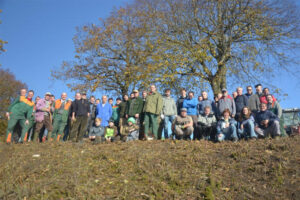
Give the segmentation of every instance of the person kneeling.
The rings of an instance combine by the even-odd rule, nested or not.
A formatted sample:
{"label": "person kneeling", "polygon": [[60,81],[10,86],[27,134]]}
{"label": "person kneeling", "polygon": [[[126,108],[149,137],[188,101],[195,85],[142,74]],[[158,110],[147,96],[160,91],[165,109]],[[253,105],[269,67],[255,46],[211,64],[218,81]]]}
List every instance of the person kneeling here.
{"label": "person kneeling", "polygon": [[246,139],[256,139],[257,137],[257,136],[254,129],[255,127],[255,121],[250,109],[249,108],[245,106],[242,110],[239,116],[239,120],[240,128],[239,127],[238,132],[240,136],[241,137],[242,137]]}
{"label": "person kneeling", "polygon": [[111,142],[115,141],[115,137],[116,138],[118,134],[118,130],[116,126],[114,124],[114,120],[110,119],[112,120],[109,120],[108,126],[105,129],[104,137],[105,141]]}
{"label": "person kneeling", "polygon": [[220,121],[218,121],[217,128],[217,140],[220,142],[224,140],[233,140],[234,142],[238,141],[236,126],[236,121],[232,118],[230,118],[230,113],[229,109],[225,109],[222,114]]}
{"label": "person kneeling", "polygon": [[263,137],[263,138],[271,136],[273,137],[277,137],[281,135],[280,129],[280,125],[278,117],[273,113],[271,111],[267,110],[267,106],[265,103],[261,103],[260,106],[260,110],[257,114],[255,119],[256,123],[256,125],[255,130],[259,137]]}
{"label": "person kneeling", "polygon": [[199,115],[198,120],[198,127],[200,135],[199,134],[200,138],[196,138],[199,139],[212,140],[214,140],[215,135],[216,121],[215,115],[211,113],[211,109],[210,106],[206,106],[204,109],[204,113]]}
{"label": "person kneeling", "polygon": [[95,126],[92,127],[89,134],[89,139],[93,142],[98,143],[102,141],[103,141],[104,135],[104,127],[101,126],[101,120],[102,122],[101,118],[96,118],[95,121]]}
{"label": "person kneeling", "polygon": [[187,109],[185,108],[181,108],[181,112],[179,116],[176,117],[172,124],[172,130],[175,135],[176,139],[190,139],[190,135],[192,134],[194,130],[193,125],[193,121],[191,117],[187,115]]}
{"label": "person kneeling", "polygon": [[136,125],[136,120],[132,117],[130,117],[127,122],[127,126],[126,124],[122,131],[120,140],[126,142],[131,141],[138,140],[139,134],[139,127],[140,126]]}

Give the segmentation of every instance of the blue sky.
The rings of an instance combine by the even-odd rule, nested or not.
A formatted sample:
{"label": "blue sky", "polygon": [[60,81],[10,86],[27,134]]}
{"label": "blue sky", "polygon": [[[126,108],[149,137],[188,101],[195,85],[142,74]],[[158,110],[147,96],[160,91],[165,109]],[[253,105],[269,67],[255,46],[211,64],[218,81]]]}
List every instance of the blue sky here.
{"label": "blue sky", "polygon": [[[28,87],[36,91],[36,95],[42,96],[45,92],[50,91],[57,97],[64,91],[68,92],[69,96],[73,97],[74,93],[67,88],[63,82],[51,80],[51,70],[56,69],[61,65],[62,61],[69,61],[74,59],[74,45],[72,39],[76,32],[76,27],[89,23],[98,23],[98,19],[107,17],[114,7],[118,7],[126,4],[132,2],[132,0],[0,0],[0,7],[3,11],[0,15],[2,23],[0,26],[0,38],[9,42],[5,46],[6,52],[0,55],[0,62],[3,68],[7,68],[15,74],[17,79],[27,83]],[[281,102],[282,107],[300,107],[300,93],[299,80],[284,73],[282,73],[272,82],[290,96],[287,99]],[[100,97],[100,93],[95,94]],[[300,56],[300,52],[296,53]]]}

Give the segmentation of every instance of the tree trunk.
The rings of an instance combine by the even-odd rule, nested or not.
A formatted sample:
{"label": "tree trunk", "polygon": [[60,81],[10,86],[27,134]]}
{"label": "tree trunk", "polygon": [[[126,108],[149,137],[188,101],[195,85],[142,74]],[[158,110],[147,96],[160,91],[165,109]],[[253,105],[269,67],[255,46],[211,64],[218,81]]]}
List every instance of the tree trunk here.
{"label": "tree trunk", "polygon": [[215,75],[215,77],[214,75],[210,81],[210,84],[213,91],[214,96],[216,96],[220,93],[223,88],[226,88],[227,90],[226,76],[226,72],[227,70],[225,65],[221,65],[223,66],[218,66],[218,70]]}

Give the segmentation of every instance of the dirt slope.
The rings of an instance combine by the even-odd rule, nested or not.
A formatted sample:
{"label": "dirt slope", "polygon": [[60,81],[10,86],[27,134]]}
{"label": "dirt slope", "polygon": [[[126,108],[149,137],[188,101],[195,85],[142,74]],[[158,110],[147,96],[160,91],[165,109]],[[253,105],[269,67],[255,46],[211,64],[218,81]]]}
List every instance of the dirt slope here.
{"label": "dirt slope", "polygon": [[146,142],[140,141],[128,143],[108,144],[100,144],[94,145],[86,143],[82,144],[64,143],[9,145],[0,143],[0,199],[273,199],[300,199],[300,136],[278,140],[269,139],[254,141],[241,141],[237,143],[227,142],[221,143],[181,141],[156,141]]}

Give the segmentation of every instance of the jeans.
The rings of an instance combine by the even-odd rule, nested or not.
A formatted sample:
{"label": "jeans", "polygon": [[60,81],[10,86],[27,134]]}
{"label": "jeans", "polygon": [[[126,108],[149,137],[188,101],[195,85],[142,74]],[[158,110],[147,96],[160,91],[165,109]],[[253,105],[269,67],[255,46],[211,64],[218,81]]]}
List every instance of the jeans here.
{"label": "jeans", "polygon": [[237,132],[235,124],[229,124],[231,125],[227,128],[222,129],[220,133],[218,133],[217,138],[218,141],[220,142],[224,140],[237,139],[238,139],[237,134]]}
{"label": "jeans", "polygon": [[257,138],[257,136],[254,129],[255,127],[254,122],[250,120],[248,120],[244,125],[244,129],[238,129],[238,131],[239,135],[245,138]]}
{"label": "jeans", "polygon": [[164,119],[164,135],[165,139],[169,138],[171,136],[172,138],[173,136],[173,132],[170,136],[169,134],[168,131],[169,133],[169,122],[172,124],[175,118],[175,116],[173,115],[169,116],[165,116]]}

